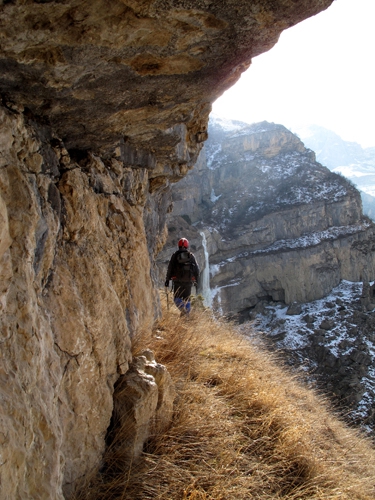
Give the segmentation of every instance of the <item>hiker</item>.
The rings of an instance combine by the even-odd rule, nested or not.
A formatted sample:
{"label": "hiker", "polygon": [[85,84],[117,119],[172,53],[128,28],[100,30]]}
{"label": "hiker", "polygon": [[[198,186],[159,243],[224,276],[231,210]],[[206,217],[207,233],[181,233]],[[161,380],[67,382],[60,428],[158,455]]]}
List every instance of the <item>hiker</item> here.
{"label": "hiker", "polygon": [[169,281],[172,280],[172,287],[174,295],[174,302],[181,311],[182,314],[188,314],[191,308],[190,299],[192,285],[198,286],[199,274],[199,267],[194,255],[189,250],[189,241],[185,238],[181,238],[178,242],[178,249],[172,256],[169,262],[168,267],[165,284],[165,287],[169,287]]}

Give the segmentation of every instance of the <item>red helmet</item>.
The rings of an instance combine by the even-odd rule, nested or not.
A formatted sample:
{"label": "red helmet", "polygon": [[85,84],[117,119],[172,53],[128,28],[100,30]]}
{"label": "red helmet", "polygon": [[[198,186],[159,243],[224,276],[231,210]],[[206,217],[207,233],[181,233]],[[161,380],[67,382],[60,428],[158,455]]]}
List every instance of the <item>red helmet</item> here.
{"label": "red helmet", "polygon": [[181,248],[186,248],[186,250],[189,246],[189,243],[187,239],[185,238],[181,238],[178,243],[178,247]]}

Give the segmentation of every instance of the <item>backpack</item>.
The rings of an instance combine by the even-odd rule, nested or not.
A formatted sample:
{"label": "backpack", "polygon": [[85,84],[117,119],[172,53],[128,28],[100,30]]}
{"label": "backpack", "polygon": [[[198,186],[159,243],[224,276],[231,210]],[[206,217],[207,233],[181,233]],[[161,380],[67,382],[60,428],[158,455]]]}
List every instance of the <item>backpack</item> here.
{"label": "backpack", "polygon": [[175,273],[177,281],[184,281],[188,282],[191,281],[192,274],[191,269],[191,256],[190,252],[186,251],[179,251],[176,255],[176,260]]}

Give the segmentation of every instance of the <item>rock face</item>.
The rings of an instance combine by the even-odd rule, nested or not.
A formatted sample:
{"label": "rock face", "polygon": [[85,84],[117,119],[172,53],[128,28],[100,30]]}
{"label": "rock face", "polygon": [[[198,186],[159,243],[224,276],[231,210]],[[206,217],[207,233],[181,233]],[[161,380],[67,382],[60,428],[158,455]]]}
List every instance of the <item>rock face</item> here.
{"label": "rock face", "polygon": [[183,177],[195,162],[207,134],[207,119],[212,101],[237,80],[254,56],[272,47],[282,30],[329,6],[332,0],[282,0],[269,3],[239,0],[229,3],[183,0],[176,2],[127,0],[5,1],[0,4],[1,47],[0,52],[0,209],[1,411],[1,499],[61,499],[70,497],[78,480],[100,463],[106,433],[112,414],[114,385],[119,376],[129,371],[131,338],[138,330],[148,328],[158,313],[158,300],[155,291],[155,258],[165,242],[165,218],[170,206],[170,184]]}
{"label": "rock face", "polygon": [[[159,256],[161,284],[166,263],[179,236],[188,235],[203,263],[199,242],[205,240],[209,255],[209,265],[203,273],[202,290],[208,303],[223,313],[236,316],[245,323],[240,326],[242,333],[254,336],[254,328],[258,327],[256,342],[262,334],[272,341],[269,346],[283,352],[283,357],[309,382],[315,382],[345,408],[345,415],[372,433],[375,427],[374,412],[375,377],[373,363],[375,348],[373,331],[375,298],[374,287],[367,283],[375,278],[375,224],[363,216],[360,194],[351,183],[316,162],[314,153],[304,147],[303,143],[283,126],[264,122],[250,126],[243,123],[211,119],[209,129],[209,137],[195,169],[173,188],[174,209],[168,216],[169,235],[167,244]],[[211,291],[204,283],[209,270]]]}
{"label": "rock face", "polygon": [[229,124],[213,120],[201,165],[174,188],[174,213],[179,216],[189,214],[192,223],[202,221],[196,227],[205,230],[210,259],[210,281],[214,296],[214,305],[225,313],[235,314],[253,308],[260,300],[268,299],[287,303],[311,301],[324,296],[343,279],[354,281],[375,275],[375,260],[373,250],[375,245],[374,226],[369,220],[363,218],[360,193],[343,178],[334,174],[315,161],[315,153],[306,149],[301,141],[284,127],[264,122],[250,126],[236,122]]}
{"label": "rock face", "polygon": [[375,177],[374,173],[375,163],[375,148],[362,148],[359,144],[343,140],[340,136],[333,132],[317,125],[310,126],[297,129],[297,133],[307,147],[317,152],[317,160],[334,172],[340,173],[352,181],[361,192],[364,213],[374,220],[375,216]]}
{"label": "rock face", "polygon": [[134,148],[148,151],[137,158],[142,163],[170,163],[172,153],[179,162],[181,153],[185,163],[206,137],[206,124],[211,102],[236,81],[253,57],[271,48],[277,41],[281,31],[329,6],[332,0],[277,1],[269,4],[259,1],[238,0],[234,3],[184,0],[178,2],[119,0],[71,0],[62,2],[38,1],[4,1],[1,5],[1,90],[10,101],[26,107],[32,114],[45,117],[68,148],[103,150],[107,152],[125,137],[126,153]]}
{"label": "rock face", "polygon": [[374,405],[375,387],[375,372],[374,368],[375,338],[374,332],[375,316],[373,312],[375,305],[374,286],[367,283],[343,281],[329,295],[322,299],[304,304],[293,305],[288,308],[279,303],[258,303],[252,314],[254,321],[242,324],[240,328],[244,334],[254,335],[254,327],[257,331],[257,340],[266,338],[272,350],[276,347],[278,353],[282,352],[282,358],[296,370],[297,374],[308,382],[316,384],[334,399],[336,407],[340,405],[344,410],[344,416],[362,427],[365,431],[374,435],[375,425],[375,409]]}
{"label": "rock face", "polygon": [[[21,116],[2,110],[2,128],[0,133],[3,140],[0,176],[2,190],[1,301],[2,370],[5,392],[2,407],[2,423],[4,443],[2,475],[10,479],[2,481],[4,498],[48,498],[52,490],[57,499],[61,494],[62,474],[66,485],[72,483],[86,470],[93,468],[104,448],[104,437],[111,417],[113,386],[119,375],[127,371],[130,358],[130,337],[140,328],[148,328],[154,319],[156,299],[150,274],[150,259],[143,218],[148,192],[147,174],[127,168],[114,158],[106,164],[92,153],[81,166],[71,161],[67,152],[59,142],[43,135],[45,131],[27,127]],[[18,474],[13,473],[16,446]],[[46,477],[46,481],[41,483],[38,476]],[[23,478],[32,477],[34,483]]]}
{"label": "rock face", "polygon": [[170,375],[164,366],[156,362],[152,351],[147,350],[134,358],[128,372],[120,377],[116,384],[112,421],[107,438],[114,455],[119,462],[136,460],[141,454],[145,442],[152,433],[161,432],[171,420],[173,409],[173,404],[176,394]]}

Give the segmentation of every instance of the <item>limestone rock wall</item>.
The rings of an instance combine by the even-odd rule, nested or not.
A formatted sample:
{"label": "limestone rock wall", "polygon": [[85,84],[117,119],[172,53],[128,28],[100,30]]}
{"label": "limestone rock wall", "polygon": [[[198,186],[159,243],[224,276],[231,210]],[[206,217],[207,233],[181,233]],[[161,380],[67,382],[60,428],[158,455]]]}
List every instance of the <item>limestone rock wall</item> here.
{"label": "limestone rock wall", "polygon": [[1,382],[0,439],[1,445],[1,499],[69,499],[79,479],[100,463],[106,432],[112,415],[114,384],[120,375],[127,373],[131,357],[131,336],[151,325],[158,312],[155,259],[166,239],[165,219],[170,207],[170,186],[185,176],[195,163],[207,135],[207,121],[213,100],[234,83],[250,64],[252,57],[273,47],[282,30],[328,7],[332,0],[294,0],[215,2],[182,0],[178,2],[118,0],[63,1],[0,1],[0,288]]}
{"label": "limestone rock wall", "polygon": [[251,58],[271,48],[277,41],[281,31],[329,6],[333,0],[287,0],[265,3],[259,0],[242,0],[219,2],[182,0],[178,2],[121,0],[70,0],[62,2],[27,1],[3,1],[0,6],[0,27],[2,34],[0,65],[0,88],[7,102],[26,107],[31,113],[45,117],[64,141],[67,148],[90,149],[108,151],[117,146],[120,139],[125,137],[127,146],[143,150],[156,161],[170,162],[173,147],[184,137],[189,144],[185,158],[194,164],[194,157],[207,136],[207,120],[211,102],[235,82],[251,62]]}
{"label": "limestone rock wall", "polygon": [[276,251],[262,252],[239,256],[212,266],[211,283],[215,296],[216,306],[224,312],[228,311],[234,313],[254,307],[260,300],[282,301],[287,304],[308,302],[325,296],[344,279],[350,281],[360,281],[365,274],[371,277],[375,276],[375,263],[373,253],[375,239],[374,228],[365,224],[358,226],[354,234],[346,234],[341,237],[329,239],[310,246],[306,248],[286,248]]}
{"label": "limestone rock wall", "polygon": [[325,167],[316,162],[314,153],[306,149],[300,139],[282,126],[264,122],[250,125],[239,122],[226,123],[214,118],[210,123],[208,140],[200,157],[199,168],[189,173],[173,190],[174,207],[167,224],[172,229],[164,254],[171,251],[176,226],[189,232],[179,224],[180,218],[190,219],[192,231],[205,233],[209,256],[210,285],[212,290],[213,305],[222,312],[234,314],[252,308],[261,300],[283,301],[287,303],[311,301],[326,295],[343,279],[354,281],[375,278],[375,260],[373,250],[375,246],[374,224],[363,217],[360,193],[343,178],[332,173]]}
{"label": "limestone rock wall", "polygon": [[95,466],[104,448],[104,437],[112,415],[113,386],[119,375],[127,372],[130,358],[130,336],[139,329],[150,327],[157,311],[157,302],[150,271],[150,258],[144,223],[144,206],[157,203],[151,193],[146,169],[131,170],[115,159],[105,164],[98,156],[90,155],[79,165],[70,159],[69,154],[58,140],[45,135],[46,131],[27,125],[21,116],[2,109],[0,134],[2,147],[0,176],[1,194],[1,355],[2,391],[1,433],[3,446],[1,475],[2,498],[50,498],[52,490],[56,498],[62,498],[61,484],[69,485]]}

